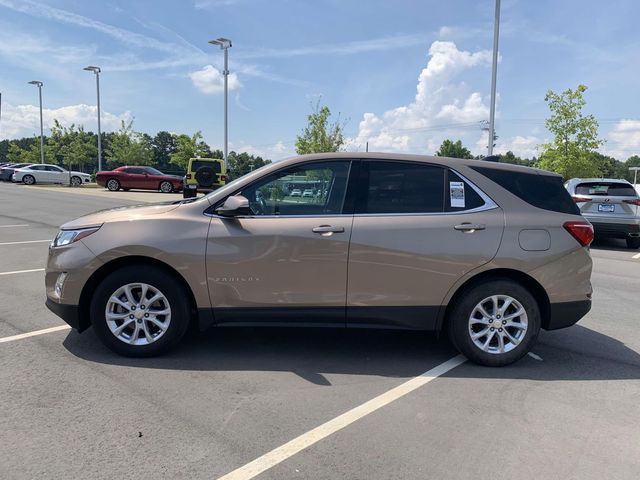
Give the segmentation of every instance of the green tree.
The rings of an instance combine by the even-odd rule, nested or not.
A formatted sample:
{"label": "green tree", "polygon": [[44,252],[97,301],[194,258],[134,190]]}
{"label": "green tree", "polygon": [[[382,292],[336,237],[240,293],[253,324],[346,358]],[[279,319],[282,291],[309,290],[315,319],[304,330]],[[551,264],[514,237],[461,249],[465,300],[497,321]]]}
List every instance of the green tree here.
{"label": "green tree", "polygon": [[228,153],[227,165],[227,169],[230,176],[234,179],[272,162],[270,160],[266,160],[259,156],[251,155],[245,152],[239,154],[233,151]]}
{"label": "green tree", "polygon": [[586,103],[584,96],[587,87],[579,84],[576,90],[568,89],[559,94],[549,90],[545,97],[551,113],[545,124],[554,137],[553,141],[542,145],[542,153],[536,166],[541,168],[559,173],[566,179],[574,177],[591,177],[601,175],[600,167],[593,157],[593,152],[599,148],[605,141],[598,139],[598,123],[593,115],[584,115],[582,111]]}
{"label": "green tree", "polygon": [[168,166],[170,162],[170,155],[176,151],[176,136],[166,131],[159,131],[153,138],[151,143],[153,151],[154,163],[156,167],[162,170]]}
{"label": "green tree", "polygon": [[198,131],[191,136],[185,134],[175,135],[175,148],[174,152],[170,154],[170,163],[176,165],[185,171],[188,166],[189,158],[207,157],[211,152],[207,144],[202,139],[202,135],[200,131]]}
{"label": "green tree", "polygon": [[97,159],[97,152],[96,139],[94,135],[85,131],[83,126],[77,127],[73,124],[68,127],[62,126],[58,120],[54,120],[54,125],[51,129],[51,135],[47,141],[46,155],[48,163],[61,163],[69,169],[76,168],[83,170],[87,164],[92,163]]}
{"label": "green tree", "polygon": [[344,143],[344,136],[343,134],[344,124],[340,122],[339,116],[337,121],[330,123],[329,119],[331,115],[330,109],[326,106],[321,107],[319,101],[315,106],[312,113],[307,116],[307,125],[304,129],[301,135],[297,136],[295,145],[297,154],[303,154],[333,152],[337,152]]}
{"label": "green tree", "polygon": [[118,132],[113,133],[109,138],[108,145],[105,150],[106,158],[110,166],[113,167],[120,165],[149,165],[153,163],[153,154],[150,136],[142,134],[133,130],[133,119],[129,123],[121,122],[121,127]]}
{"label": "green tree", "polygon": [[8,147],[6,158],[8,162],[13,163],[23,163],[23,159],[26,152],[23,148],[20,147],[17,143],[11,142]]}
{"label": "green tree", "polygon": [[455,158],[468,159],[472,159],[474,158],[470,151],[465,147],[462,144],[461,140],[453,141],[446,138],[442,143],[438,151],[436,152],[436,156]]}

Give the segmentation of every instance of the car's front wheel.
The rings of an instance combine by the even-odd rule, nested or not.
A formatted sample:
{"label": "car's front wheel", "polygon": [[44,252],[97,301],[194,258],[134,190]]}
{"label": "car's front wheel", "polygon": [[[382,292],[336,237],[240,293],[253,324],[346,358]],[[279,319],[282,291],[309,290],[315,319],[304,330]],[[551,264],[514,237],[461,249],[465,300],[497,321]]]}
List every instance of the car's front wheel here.
{"label": "car's front wheel", "polygon": [[70,182],[72,187],[78,187],[82,185],[82,180],[81,178],[77,176],[73,176],[72,178],[71,176],[71,182]]}
{"label": "car's front wheel", "polygon": [[120,188],[120,182],[116,179],[111,179],[107,181],[106,185],[108,190],[111,191],[118,191]]}
{"label": "car's front wheel", "polygon": [[477,284],[460,294],[449,315],[449,331],[451,340],[461,353],[474,362],[485,366],[503,366],[513,363],[529,352],[537,338],[541,324],[540,309],[535,299],[528,290],[516,282],[506,279],[496,279]]}
{"label": "car's front wheel", "polygon": [[96,288],[91,304],[91,321],[98,336],[107,347],[122,355],[136,357],[147,357],[165,353],[175,346],[184,335],[190,322],[191,310],[188,300],[189,295],[184,286],[161,268],[146,265],[122,268],[108,275]]}

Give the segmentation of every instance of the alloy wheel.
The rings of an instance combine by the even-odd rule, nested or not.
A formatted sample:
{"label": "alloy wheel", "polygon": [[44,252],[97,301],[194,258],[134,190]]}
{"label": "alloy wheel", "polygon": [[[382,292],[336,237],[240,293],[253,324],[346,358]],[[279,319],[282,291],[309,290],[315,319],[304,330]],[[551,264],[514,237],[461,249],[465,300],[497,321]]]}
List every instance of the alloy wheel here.
{"label": "alloy wheel", "polygon": [[129,283],[118,288],[108,299],[105,310],[105,319],[111,333],[122,342],[132,345],[147,345],[156,341],[164,335],[169,327],[171,320],[171,308],[168,300],[164,294],[154,286],[144,283]]}
{"label": "alloy wheel", "polygon": [[468,321],[468,331],[472,341],[482,351],[493,354],[501,354],[514,350],[522,341],[526,335],[528,327],[528,317],[525,309],[519,301],[509,295],[494,295],[484,299],[474,307]]}

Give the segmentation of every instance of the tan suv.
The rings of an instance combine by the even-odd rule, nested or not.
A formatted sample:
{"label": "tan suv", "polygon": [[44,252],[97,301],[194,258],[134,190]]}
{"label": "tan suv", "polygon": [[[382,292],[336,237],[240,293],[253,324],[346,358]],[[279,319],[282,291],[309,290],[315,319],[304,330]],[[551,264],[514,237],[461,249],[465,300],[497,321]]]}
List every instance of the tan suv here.
{"label": "tan suv", "polygon": [[389,154],[333,153],[297,157],[268,165],[232,182],[204,197],[171,203],[98,212],[64,224],[50,247],[46,276],[47,306],[80,332],[92,325],[106,346],[123,355],[146,356],[159,354],[175,346],[193,321],[203,330],[212,325],[295,325],[446,330],[459,350],[475,362],[496,367],[521,358],[533,345],[541,327],[550,330],[574,325],[591,307],[591,262],[588,246],[594,236],[591,225],[582,218],[559,176],[530,168],[472,160]]}

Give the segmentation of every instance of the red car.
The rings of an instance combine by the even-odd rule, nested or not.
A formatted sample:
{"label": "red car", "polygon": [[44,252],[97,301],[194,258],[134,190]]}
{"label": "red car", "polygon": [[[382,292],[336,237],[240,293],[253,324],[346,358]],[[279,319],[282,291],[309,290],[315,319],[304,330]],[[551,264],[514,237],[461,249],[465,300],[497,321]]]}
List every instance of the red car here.
{"label": "red car", "polygon": [[165,174],[154,168],[143,166],[123,166],[110,171],[99,171],[96,175],[96,181],[100,186],[105,187],[111,191],[135,189],[158,190],[164,193],[169,193],[182,190],[183,186],[183,181],[182,177]]}

